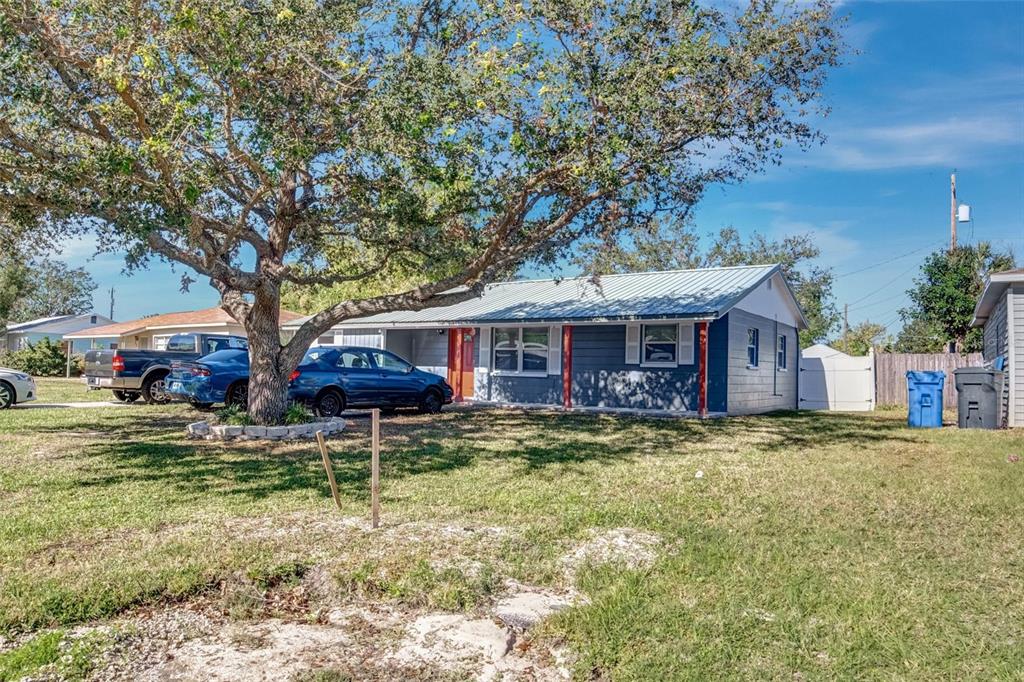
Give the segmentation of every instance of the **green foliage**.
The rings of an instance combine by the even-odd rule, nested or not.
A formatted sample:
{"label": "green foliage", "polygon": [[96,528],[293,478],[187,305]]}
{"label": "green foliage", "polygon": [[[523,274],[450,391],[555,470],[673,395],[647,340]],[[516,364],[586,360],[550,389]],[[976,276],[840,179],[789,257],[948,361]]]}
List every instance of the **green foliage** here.
{"label": "green foliage", "polygon": [[880,324],[865,321],[850,328],[845,335],[841,335],[829,343],[829,345],[845,353],[855,356],[866,356],[871,349],[885,344],[885,338],[886,328]]}
{"label": "green foliage", "polygon": [[892,351],[903,353],[940,353],[947,351],[948,345],[944,331],[931,322],[921,317],[912,317],[904,323],[892,344]]}
{"label": "green foliage", "polygon": [[23,263],[4,259],[0,264],[0,331],[4,330],[8,322],[14,319],[14,314],[19,298],[29,282],[29,270]]}
{"label": "green foliage", "polygon": [[254,422],[242,406],[235,405],[228,405],[214,412],[219,424],[244,426],[252,425]]}
{"label": "green foliage", "polygon": [[[959,246],[955,251],[940,250],[929,255],[922,266],[920,274],[914,281],[915,286],[906,292],[914,305],[900,311],[906,326],[916,322],[905,337],[908,345],[935,347],[934,341],[954,344],[957,352],[972,352],[981,350],[982,340],[980,330],[970,328],[974,310],[983,288],[985,279],[989,274],[1015,268],[1015,260],[1011,252],[996,252],[987,241],[974,245]],[[911,340],[911,336],[923,336],[920,342]]]}
{"label": "green foliage", "polygon": [[631,226],[622,231],[584,242],[573,259],[573,263],[588,272],[597,274],[780,263],[808,320],[809,329],[800,333],[801,348],[825,340],[840,320],[832,294],[833,278],[831,270],[812,264],[821,253],[811,235],[793,235],[777,241],[755,232],[744,242],[736,228],[723,228],[704,250],[701,237],[686,220],[659,221]]}
{"label": "green foliage", "polygon": [[35,636],[19,646],[0,653],[0,682],[19,680],[26,677],[34,677],[45,670],[47,679],[51,677],[72,682],[85,679],[93,668],[95,658],[107,640],[103,635],[91,634],[70,639],[63,630],[54,630]]}
{"label": "green foliage", "polygon": [[286,425],[297,425],[304,424],[316,421],[317,417],[308,407],[300,403],[294,402],[289,404],[284,414],[283,420]]}
{"label": "green foliage", "polygon": [[12,310],[10,319],[24,321],[40,318],[84,313],[90,311],[93,305],[93,294],[98,286],[84,268],[71,268],[62,262],[46,259],[38,259],[28,263],[25,283]]}
{"label": "green foliage", "polygon": [[[46,377],[64,376],[67,368],[67,356],[59,343],[54,343],[47,336],[38,342],[16,351],[9,352],[0,357],[0,364],[24,372],[33,376]],[[80,371],[81,365],[73,359],[73,368]]]}

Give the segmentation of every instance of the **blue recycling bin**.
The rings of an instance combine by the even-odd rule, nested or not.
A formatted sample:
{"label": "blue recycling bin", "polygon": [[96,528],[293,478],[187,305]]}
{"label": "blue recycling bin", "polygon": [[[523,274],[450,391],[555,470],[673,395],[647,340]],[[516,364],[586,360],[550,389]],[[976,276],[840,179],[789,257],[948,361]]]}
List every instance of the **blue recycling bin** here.
{"label": "blue recycling bin", "polygon": [[908,426],[916,428],[941,428],[943,411],[943,389],[945,378],[945,373],[941,371],[908,371],[906,375],[908,388]]}

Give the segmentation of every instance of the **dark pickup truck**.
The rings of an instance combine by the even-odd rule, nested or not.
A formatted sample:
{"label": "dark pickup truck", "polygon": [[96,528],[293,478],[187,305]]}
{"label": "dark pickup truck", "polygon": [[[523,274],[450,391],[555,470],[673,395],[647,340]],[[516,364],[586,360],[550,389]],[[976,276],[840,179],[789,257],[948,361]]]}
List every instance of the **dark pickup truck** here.
{"label": "dark pickup truck", "polygon": [[135,349],[97,350],[87,351],[85,355],[83,379],[90,389],[110,389],[118,400],[134,403],[140,396],[146,403],[166,403],[171,398],[164,390],[164,379],[170,371],[172,362],[193,360],[219,350],[248,347],[246,339],[238,336],[201,334],[180,334],[170,337],[164,350]]}

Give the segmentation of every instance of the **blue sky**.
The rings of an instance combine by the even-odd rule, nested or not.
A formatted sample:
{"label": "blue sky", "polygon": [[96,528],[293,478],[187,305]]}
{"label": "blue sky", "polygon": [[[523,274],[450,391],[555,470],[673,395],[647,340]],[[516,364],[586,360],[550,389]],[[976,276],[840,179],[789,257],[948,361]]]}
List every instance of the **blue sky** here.
{"label": "blue sky", "polygon": [[[985,240],[1014,250],[1019,261],[1024,261],[1024,2],[884,3],[853,2],[842,5],[839,12],[849,15],[846,39],[856,51],[831,77],[825,94],[833,113],[820,124],[828,139],[825,145],[807,152],[791,151],[780,166],[737,186],[712,188],[696,210],[697,226],[709,235],[730,224],[744,233],[759,231],[778,238],[794,233],[812,233],[822,251],[821,261],[835,271],[837,304],[849,303],[851,325],[867,318],[899,330],[897,314],[923,256],[949,242],[949,173],[956,168],[959,200],[972,206],[973,223],[959,225],[961,242]],[[90,241],[65,244],[62,257],[71,264],[85,266],[101,286],[96,296],[96,310],[107,313],[109,287],[116,287],[115,317],[121,321],[148,314],[217,305],[217,296],[201,277],[188,295],[178,293],[182,265],[175,272],[161,264],[128,278],[121,274],[121,260],[113,254],[93,258]]]}

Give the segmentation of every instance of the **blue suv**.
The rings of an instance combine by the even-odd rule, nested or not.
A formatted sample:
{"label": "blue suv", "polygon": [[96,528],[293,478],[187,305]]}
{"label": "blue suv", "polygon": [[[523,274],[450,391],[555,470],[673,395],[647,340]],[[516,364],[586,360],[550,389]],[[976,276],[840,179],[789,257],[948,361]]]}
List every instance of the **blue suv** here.
{"label": "blue suv", "polygon": [[[311,348],[291,377],[289,395],[291,400],[311,405],[319,415],[326,417],[337,416],[350,407],[377,407],[386,408],[415,407],[425,413],[439,413],[444,405],[452,402],[453,390],[442,377],[419,369],[393,353],[378,348],[321,346]],[[204,407],[217,403],[246,405],[249,373],[248,352],[243,350],[226,350],[216,352],[192,362],[175,362],[166,383],[167,393]]]}

